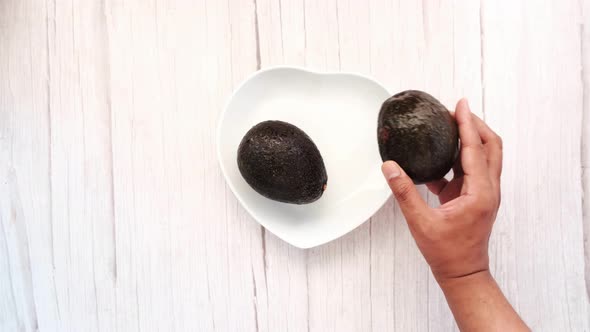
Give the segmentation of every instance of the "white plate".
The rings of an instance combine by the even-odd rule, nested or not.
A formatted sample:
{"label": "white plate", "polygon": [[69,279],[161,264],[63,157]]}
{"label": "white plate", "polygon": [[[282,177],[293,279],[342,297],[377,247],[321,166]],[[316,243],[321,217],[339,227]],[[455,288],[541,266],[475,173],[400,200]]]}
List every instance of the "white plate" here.
{"label": "white plate", "polygon": [[[370,218],[390,197],[390,191],[381,174],[380,167],[382,163],[379,155],[376,135],[378,114],[382,102],[390,96],[389,92],[376,81],[357,74],[337,73],[324,74],[293,67],[276,67],[257,72],[243,83],[234,93],[223,112],[219,123],[217,148],[220,165],[229,186],[243,206],[260,224],[280,238],[296,247],[309,248],[328,242],[349,232]],[[237,159],[237,149],[242,138],[251,127],[264,120],[281,120],[291,123],[306,132],[316,144],[324,160],[328,176],[327,189],[319,200],[311,204],[297,205],[282,203],[265,198],[253,190],[245,181],[238,170]]]}

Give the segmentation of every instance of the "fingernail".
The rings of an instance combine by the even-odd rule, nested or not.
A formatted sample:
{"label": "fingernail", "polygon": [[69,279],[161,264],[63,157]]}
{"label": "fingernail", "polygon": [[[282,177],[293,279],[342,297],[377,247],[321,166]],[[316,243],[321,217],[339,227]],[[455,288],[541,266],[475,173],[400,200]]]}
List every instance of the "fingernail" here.
{"label": "fingernail", "polygon": [[390,180],[397,177],[401,174],[401,171],[399,167],[395,162],[391,161],[386,161],[382,166],[382,171],[384,175],[387,180]]}
{"label": "fingernail", "polygon": [[467,98],[463,98],[463,101],[465,105],[465,107],[470,113],[470,106]]}

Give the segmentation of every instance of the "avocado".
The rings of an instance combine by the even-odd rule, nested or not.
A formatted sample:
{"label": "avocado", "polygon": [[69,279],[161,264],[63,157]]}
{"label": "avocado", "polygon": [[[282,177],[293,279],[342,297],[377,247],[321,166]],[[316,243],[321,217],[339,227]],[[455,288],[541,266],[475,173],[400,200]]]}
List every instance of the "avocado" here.
{"label": "avocado", "polygon": [[414,90],[408,90],[392,96],[383,103],[378,118],[378,142],[380,154],[383,161],[392,160],[398,163],[416,184],[426,183],[443,178],[453,166],[459,154],[458,131],[457,125],[450,113],[439,101],[427,93]]}
{"label": "avocado", "polygon": [[256,125],[247,132],[239,145],[237,159],[239,171],[250,186],[258,193],[270,199],[286,203],[299,204],[306,204],[316,201],[322,196],[327,184],[327,175],[323,159],[317,147],[306,133],[294,125],[280,121],[265,121]]}

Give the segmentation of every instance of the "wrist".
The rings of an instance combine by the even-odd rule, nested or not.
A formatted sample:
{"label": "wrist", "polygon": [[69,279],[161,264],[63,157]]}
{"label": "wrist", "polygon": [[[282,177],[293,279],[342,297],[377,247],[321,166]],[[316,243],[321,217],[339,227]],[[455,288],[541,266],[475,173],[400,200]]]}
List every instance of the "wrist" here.
{"label": "wrist", "polygon": [[488,269],[483,270],[479,271],[463,276],[457,277],[438,277],[435,275],[437,282],[443,291],[443,292],[452,291],[453,289],[470,287],[474,285],[478,285],[495,282],[493,277]]}
{"label": "wrist", "polygon": [[489,330],[492,331],[530,331],[511,306],[494,279],[488,269],[460,277],[438,278],[437,280],[461,331]]}

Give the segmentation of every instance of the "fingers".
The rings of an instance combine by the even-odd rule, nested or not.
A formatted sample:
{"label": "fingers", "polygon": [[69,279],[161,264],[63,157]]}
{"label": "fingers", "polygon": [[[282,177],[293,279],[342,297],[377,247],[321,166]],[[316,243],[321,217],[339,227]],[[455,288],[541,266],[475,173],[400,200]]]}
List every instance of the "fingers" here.
{"label": "fingers", "polygon": [[394,161],[386,161],[382,166],[382,171],[408,223],[416,223],[428,215],[430,209],[418,192],[413,182],[401,168]]}
{"label": "fingers", "polygon": [[500,137],[481,119],[475,115],[472,115],[480,136],[485,147],[490,174],[493,180],[499,180],[502,170],[502,141]]}
{"label": "fingers", "polygon": [[446,187],[449,182],[449,181],[443,178],[444,179],[437,180],[432,182],[426,183],[427,188],[435,195],[439,195],[442,190]]}
{"label": "fingers", "polygon": [[461,165],[461,161],[460,158],[458,158],[452,168],[453,170],[453,179],[463,177],[464,173]]}
{"label": "fingers", "polygon": [[480,179],[488,179],[486,154],[485,156],[483,145],[474,120],[472,116],[466,99],[461,99],[458,103],[456,107],[455,117],[458,124],[459,132],[461,143],[461,165],[465,175]]}

